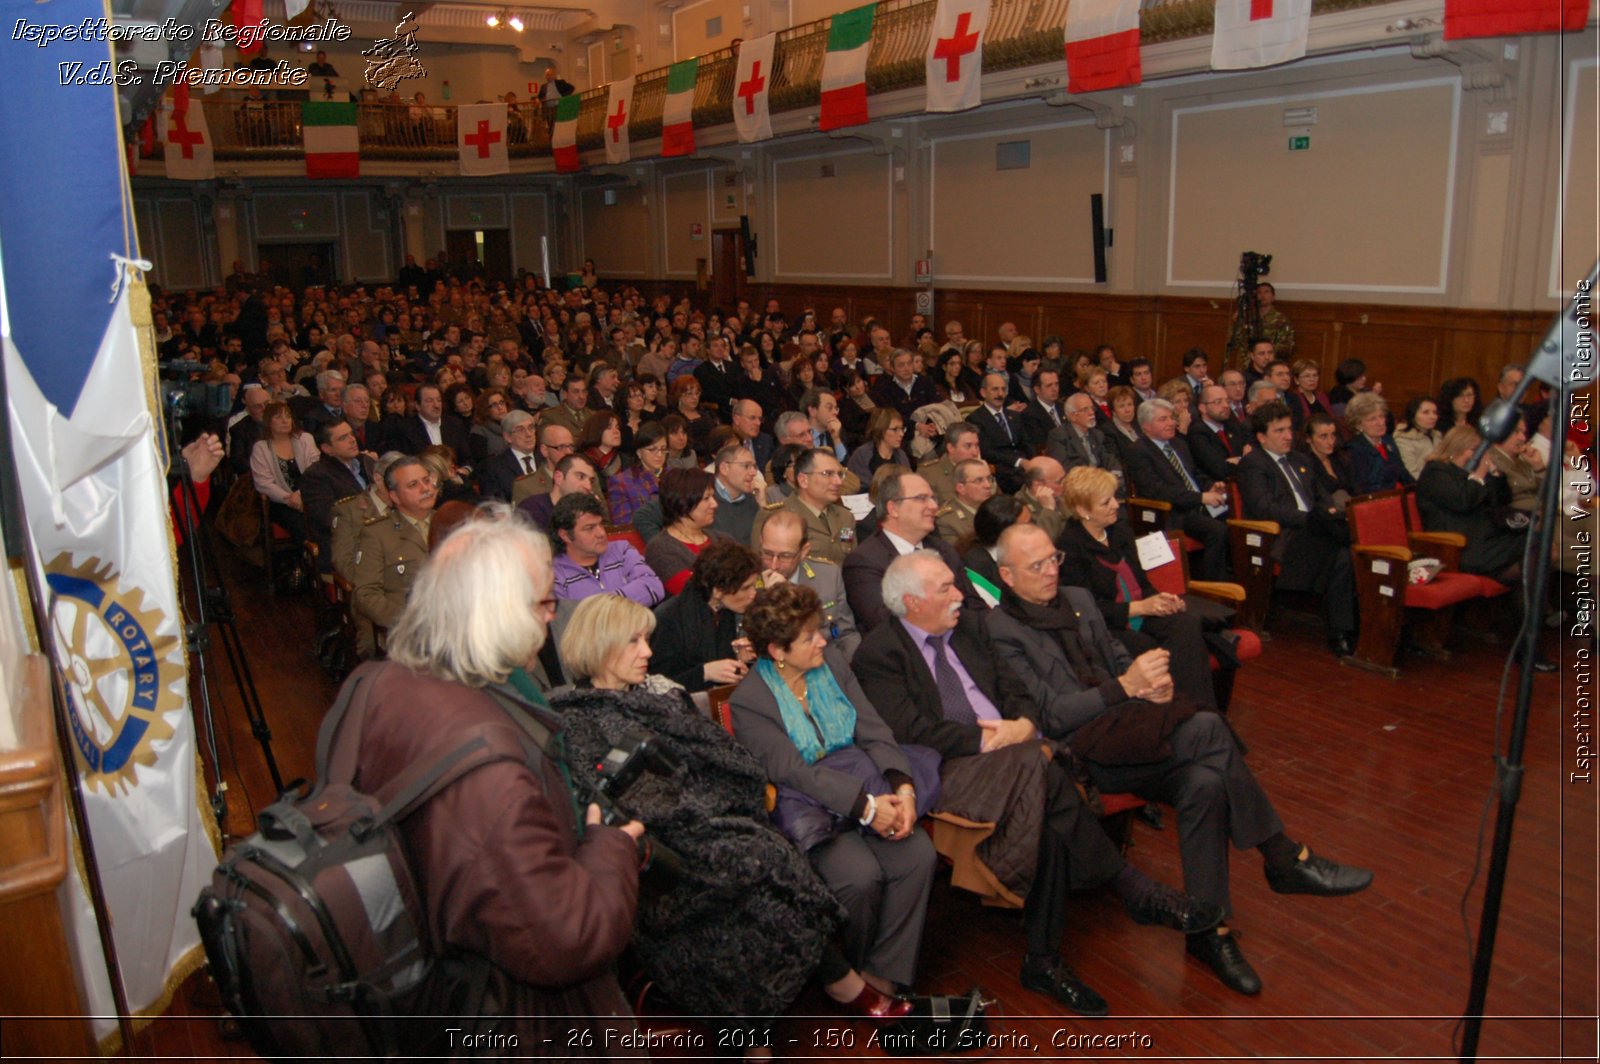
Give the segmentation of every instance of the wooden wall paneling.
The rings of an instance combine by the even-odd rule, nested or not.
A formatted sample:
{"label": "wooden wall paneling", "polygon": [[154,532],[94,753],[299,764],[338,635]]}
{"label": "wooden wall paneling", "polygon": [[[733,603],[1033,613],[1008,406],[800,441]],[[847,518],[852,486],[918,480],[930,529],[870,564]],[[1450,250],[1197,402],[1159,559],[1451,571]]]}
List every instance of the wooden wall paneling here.
{"label": "wooden wall paneling", "polygon": [[1445,375],[1441,371],[1441,338],[1436,331],[1405,326],[1383,325],[1362,326],[1358,323],[1342,330],[1341,358],[1356,358],[1367,364],[1369,382],[1383,384],[1385,399],[1398,417],[1411,397],[1418,394],[1435,394]]}

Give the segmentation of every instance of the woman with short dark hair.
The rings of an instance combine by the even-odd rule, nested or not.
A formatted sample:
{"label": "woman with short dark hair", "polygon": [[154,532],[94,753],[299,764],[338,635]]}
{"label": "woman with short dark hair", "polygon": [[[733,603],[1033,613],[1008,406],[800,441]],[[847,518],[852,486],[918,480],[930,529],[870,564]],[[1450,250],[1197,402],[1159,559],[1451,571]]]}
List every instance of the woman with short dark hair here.
{"label": "woman with short dark hair", "polygon": [[891,995],[913,983],[936,858],[930,839],[915,828],[922,804],[934,801],[937,776],[918,787],[911,762],[868,700],[842,657],[825,643],[820,600],[811,588],[785,583],[762,592],[747,614],[746,630],[758,660],[729,700],[737,739],[754,753],[780,791],[774,817],[845,906],[844,953],[867,982],[852,1007],[875,1018],[902,1014],[909,1006]]}
{"label": "woman with short dark hair", "polygon": [[864,483],[870,482],[874,473],[882,466],[891,464],[912,468],[913,464],[903,447],[907,431],[905,421],[899,411],[891,407],[878,407],[870,416],[867,428],[867,439],[848,456],[846,467]]}
{"label": "woman with short dark hair", "polygon": [[651,644],[659,672],[693,692],[738,682],[745,676],[753,657],[748,641],[741,637],[742,618],[755,596],[761,561],[752,549],[724,537],[713,537],[695,557],[690,575],[674,596],[656,609],[657,625]]}
{"label": "woman with short dark hair", "polygon": [[713,539],[709,529],[718,505],[712,474],[700,469],[671,469],[661,475],[659,493],[664,528],[646,544],[645,560],[661,579],[668,594],[673,596],[684,588],[699,555]]}

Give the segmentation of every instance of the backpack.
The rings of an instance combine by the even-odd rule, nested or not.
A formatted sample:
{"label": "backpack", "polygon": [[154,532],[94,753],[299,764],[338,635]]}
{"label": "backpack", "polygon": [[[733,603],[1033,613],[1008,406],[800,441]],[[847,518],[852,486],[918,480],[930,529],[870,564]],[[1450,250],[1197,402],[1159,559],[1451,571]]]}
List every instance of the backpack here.
{"label": "backpack", "polygon": [[376,794],[363,794],[352,786],[371,679],[388,664],[370,662],[351,674],[319,730],[316,752],[317,786],[301,799],[292,788],[258,816],[259,832],[231,846],[193,908],[210,971],[226,1007],[237,1018],[252,1047],[266,1059],[413,1056],[446,1025],[425,1021],[428,1015],[474,1016],[492,974],[486,959],[461,955],[440,958],[428,935],[426,910],[398,826],[406,816],[466,773],[508,757],[490,750],[483,736],[442,746],[420,758]]}

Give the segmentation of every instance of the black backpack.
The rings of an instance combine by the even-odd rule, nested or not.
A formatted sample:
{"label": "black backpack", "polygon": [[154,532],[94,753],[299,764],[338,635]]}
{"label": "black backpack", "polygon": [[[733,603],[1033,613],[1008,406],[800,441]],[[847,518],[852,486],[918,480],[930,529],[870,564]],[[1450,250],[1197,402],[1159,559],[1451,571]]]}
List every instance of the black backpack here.
{"label": "black backpack", "polygon": [[[302,799],[291,790],[258,816],[259,832],[231,846],[193,908],[212,977],[255,1051],[269,1059],[410,1056],[427,1050],[444,1025],[425,1022],[428,1015],[475,1016],[490,978],[488,961],[462,955],[441,958],[428,934],[426,910],[398,826],[404,817],[465,774],[508,757],[491,750],[483,737],[448,743],[414,763],[378,793],[369,795],[353,789],[357,748],[372,678],[389,664],[367,664],[354,671],[320,728],[316,753],[317,786]],[[524,745],[527,758],[540,756],[532,743]]]}

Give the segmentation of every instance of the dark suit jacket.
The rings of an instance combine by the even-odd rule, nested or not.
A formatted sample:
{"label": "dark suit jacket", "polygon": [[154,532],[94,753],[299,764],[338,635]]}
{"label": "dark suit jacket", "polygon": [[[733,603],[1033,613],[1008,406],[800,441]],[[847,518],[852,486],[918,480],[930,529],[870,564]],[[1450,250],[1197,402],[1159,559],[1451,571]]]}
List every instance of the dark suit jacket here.
{"label": "dark suit jacket", "polygon": [[[470,463],[470,430],[466,422],[454,415],[446,413],[441,417],[440,428],[441,442],[454,451],[458,464]],[[413,416],[402,420],[395,435],[389,442],[399,450],[410,455],[418,454],[432,444],[421,416]]]}
{"label": "dark suit jacket", "polygon": [[235,473],[242,476],[250,476],[250,460],[255,443],[262,439],[262,424],[247,415],[229,429],[228,436],[228,451],[230,463]]}
{"label": "dark suit jacket", "polygon": [[1426,463],[1417,484],[1417,502],[1426,531],[1458,532],[1467,538],[1460,562],[1462,571],[1493,576],[1503,571],[1519,559],[1523,552],[1526,531],[1512,531],[1495,519],[1496,511],[1509,503],[1510,490],[1503,475],[1490,475],[1481,483],[1470,478],[1467,471],[1448,461],[1434,460]]}
{"label": "dark suit jacket", "polygon": [[[899,556],[894,546],[880,529],[858,542],[856,547],[846,556],[842,567],[848,603],[856,617],[858,629],[864,633],[870,632],[891,616],[884,604],[881,589],[882,579],[889,565]],[[931,532],[921,546],[936,551],[955,574],[957,587],[962,591],[965,609],[981,616],[989,608],[965,574],[965,567],[954,548]]]}
{"label": "dark suit jacket", "polygon": [[1226,446],[1221,435],[1211,428],[1202,418],[1192,423],[1186,439],[1196,465],[1205,476],[1213,481],[1230,479],[1236,467],[1228,463],[1229,457],[1241,457],[1246,446],[1252,446],[1255,442],[1244,425],[1232,419],[1224,423],[1223,431],[1227,438]]}
{"label": "dark suit jacket", "polygon": [[1046,454],[1060,462],[1067,471],[1086,465],[1093,465],[1119,475],[1123,472],[1123,465],[1117,450],[1107,438],[1106,433],[1097,428],[1092,428],[1087,432],[1099,462],[1091,462],[1084,440],[1078,434],[1074,426],[1065,422],[1061,429],[1052,431],[1047,440]]}
{"label": "dark suit jacket", "polygon": [[[302,474],[300,488],[310,538],[317,544],[319,551],[319,566],[324,572],[331,571],[332,507],[340,500],[365,490],[348,468],[341,462],[324,454]],[[373,462],[364,455],[359,459],[368,487],[373,482]]]}
{"label": "dark suit jacket", "polygon": [[940,402],[941,395],[937,386],[929,377],[921,374],[916,375],[909,395],[889,373],[885,372],[878,380],[871,390],[872,399],[880,406],[890,406],[898,411],[908,426],[912,425],[914,412],[920,407]]}
{"label": "dark suit jacket", "polygon": [[[1186,512],[1203,508],[1201,493],[1191,488],[1171,465],[1154,441],[1142,436],[1139,441],[1125,448],[1126,468],[1132,484],[1131,490],[1140,496],[1169,502],[1175,512]],[[1203,489],[1208,485],[1205,475],[1198,470],[1182,437],[1176,436],[1169,442],[1196,483]]]}
{"label": "dark suit jacket", "polygon": [[[1276,521],[1285,532],[1306,528],[1311,519],[1311,514],[1299,509],[1295,495],[1272,455],[1266,449],[1258,447],[1240,462],[1238,468],[1238,482],[1245,519]],[[1324,485],[1317,478],[1314,463],[1306,454],[1292,450],[1285,458],[1298,473],[1310,504],[1316,512],[1329,516],[1337,512],[1332,499]]]}
{"label": "dark suit jacket", "polygon": [[1129,620],[1129,602],[1120,600],[1115,570],[1102,563],[1102,558],[1113,563],[1119,558],[1127,562],[1144,598],[1155,597],[1157,591],[1140,562],[1133,532],[1126,521],[1119,521],[1107,528],[1107,544],[1102,545],[1092,537],[1077,519],[1068,521],[1055,543],[1065,556],[1060,566],[1059,577],[1061,585],[1088,590],[1100,608],[1107,628],[1117,632],[1127,629]]}
{"label": "dark suit jacket", "polygon": [[977,428],[982,458],[995,465],[995,473],[1000,489],[1009,494],[1013,494],[1022,487],[1023,475],[1017,464],[1031,456],[1024,450],[1025,442],[1020,419],[1003,408],[997,417],[987,406],[981,406],[969,414],[968,421]]}
{"label": "dark suit jacket", "polygon": [[[1022,413],[1020,417],[1025,446],[1029,454],[1036,454],[1042,451],[1050,434],[1056,427],[1042,401],[1034,399]],[[1058,400],[1054,407],[1061,425],[1066,425],[1066,417]]]}
{"label": "dark suit jacket", "polygon": [[1416,483],[1414,479],[1401,460],[1398,448],[1392,436],[1386,435],[1381,439],[1388,455],[1386,459],[1365,435],[1358,433],[1347,448],[1351,469],[1352,490],[1354,494],[1364,494]]}
{"label": "dark suit jacket", "polygon": [[504,451],[490,458],[483,468],[479,472],[480,493],[486,498],[511,501],[513,481],[526,473],[515,454],[509,447]]}
{"label": "dark suit jacket", "polygon": [[[980,754],[983,728],[944,719],[938,686],[918,646],[903,624],[893,621],[879,626],[862,643],[851,663],[866,695],[900,743],[931,746],[945,759]],[[1037,722],[1037,714],[1020,682],[998,660],[980,616],[964,611],[947,644],[980,690],[1006,719],[1025,718]]]}
{"label": "dark suit jacket", "polygon": [[342,414],[336,414],[328,409],[318,398],[308,407],[304,411],[297,414],[301,428],[305,431],[314,435],[320,426],[342,419]]}
{"label": "dark suit jacket", "polygon": [[738,363],[731,360],[725,360],[720,371],[709,360],[696,367],[693,375],[702,386],[702,402],[716,405],[721,419],[726,422],[730,414],[730,402],[735,384],[744,374]]}

